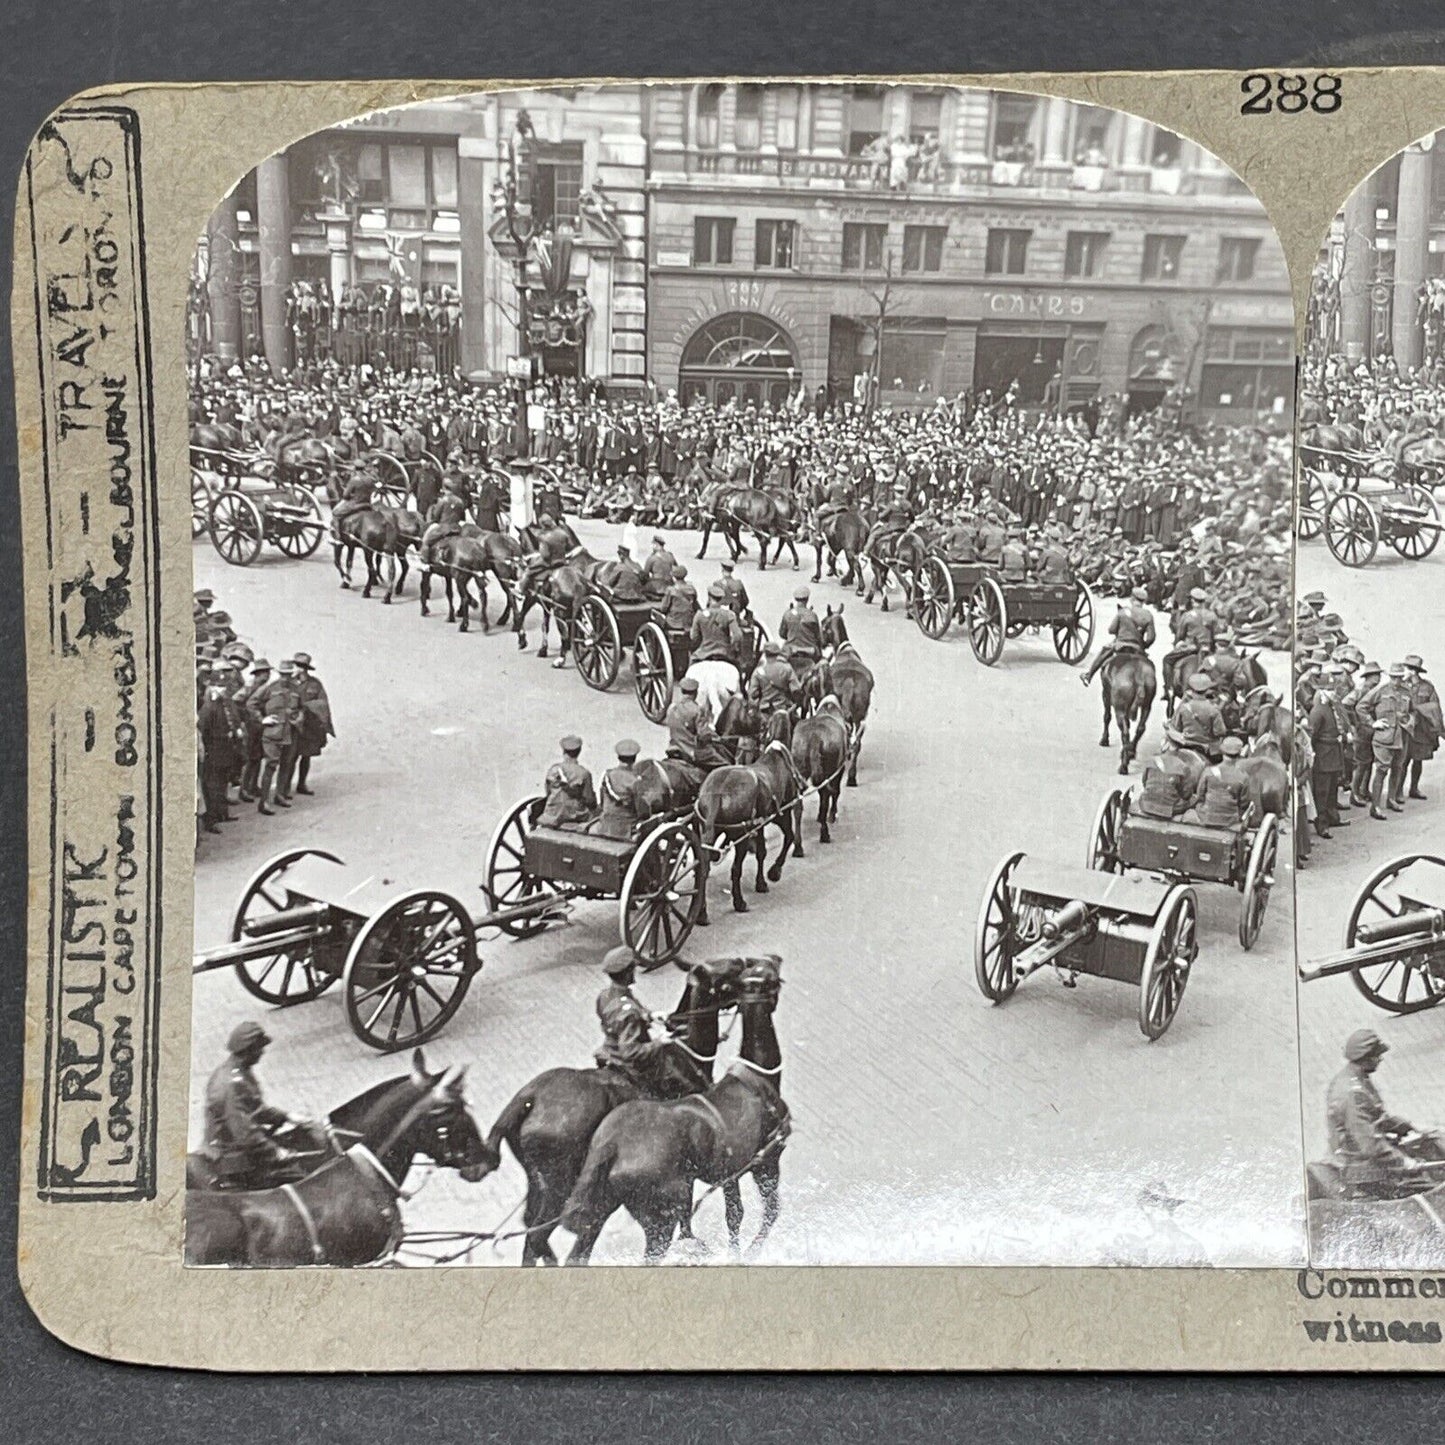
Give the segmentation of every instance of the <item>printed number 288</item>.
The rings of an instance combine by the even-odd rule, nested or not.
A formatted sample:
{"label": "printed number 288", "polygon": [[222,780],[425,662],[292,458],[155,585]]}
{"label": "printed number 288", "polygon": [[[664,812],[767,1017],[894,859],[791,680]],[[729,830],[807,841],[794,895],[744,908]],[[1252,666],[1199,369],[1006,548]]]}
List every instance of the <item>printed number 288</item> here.
{"label": "printed number 288", "polygon": [[1268,75],[1260,72],[1244,76],[1240,88],[1245,97],[1240,109],[1244,115],[1262,115],[1277,111],[1284,114],[1297,114],[1309,110],[1319,114],[1330,114],[1340,109],[1342,103],[1341,76],[1333,74],[1317,74],[1313,78],[1303,75]]}

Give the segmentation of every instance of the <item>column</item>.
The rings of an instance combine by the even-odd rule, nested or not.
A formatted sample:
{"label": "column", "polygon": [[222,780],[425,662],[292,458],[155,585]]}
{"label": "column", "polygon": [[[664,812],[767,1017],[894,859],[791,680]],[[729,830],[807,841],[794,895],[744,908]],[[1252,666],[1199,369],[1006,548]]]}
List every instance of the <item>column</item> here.
{"label": "column", "polygon": [[291,221],[287,156],[283,152],[265,159],[257,168],[258,245],[259,249],[261,320],[265,357],[273,373],[279,375],[290,367],[290,352],[286,313],[288,291],[291,281]]}
{"label": "column", "polygon": [[1126,166],[1140,166],[1148,163],[1148,146],[1151,123],[1142,118],[1128,113],[1124,118],[1121,163]]}
{"label": "column", "polygon": [[1422,353],[1422,333],[1418,323],[1419,289],[1427,274],[1432,158],[1431,152],[1413,144],[1401,154],[1396,214],[1396,246],[1392,317],[1392,343],[1395,362],[1402,374],[1420,364]]}
{"label": "column", "polygon": [[1046,163],[1068,163],[1073,159],[1068,153],[1068,131],[1071,105],[1068,101],[1055,97],[1049,97],[1045,103],[1042,161]]}
{"label": "column", "polygon": [[241,332],[239,289],[240,277],[235,196],[230,194],[219,204],[208,221],[208,269],[207,288],[211,327],[211,348],[219,359],[228,363],[239,358]]}
{"label": "column", "polygon": [[1371,328],[1371,291],[1375,261],[1375,225],[1376,187],[1371,178],[1358,185],[1346,202],[1343,213],[1343,262],[1340,277],[1341,342],[1347,359],[1353,364],[1365,359],[1368,353]]}
{"label": "column", "polygon": [[489,367],[486,342],[486,249],[490,243],[487,230],[485,162],[487,141],[465,136],[458,140],[458,208],[460,236],[459,287],[461,294],[460,362],[463,374],[486,369],[502,370],[505,362],[500,361]]}

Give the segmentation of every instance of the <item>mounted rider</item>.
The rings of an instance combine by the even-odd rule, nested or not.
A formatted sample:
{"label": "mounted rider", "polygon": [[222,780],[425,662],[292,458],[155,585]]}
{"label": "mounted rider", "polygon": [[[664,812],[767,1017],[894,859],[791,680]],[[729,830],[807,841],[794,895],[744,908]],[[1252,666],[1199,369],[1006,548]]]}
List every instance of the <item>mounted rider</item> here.
{"label": "mounted rider", "polygon": [[1187,681],[1188,694],[1176,709],[1173,721],[1182,736],[1182,745],[1196,751],[1201,757],[1212,760],[1220,757],[1220,744],[1227,731],[1222,712],[1211,696],[1212,680],[1208,673],[1196,672]]}
{"label": "mounted rider", "polygon": [[754,671],[748,683],[747,696],[757,706],[760,718],[764,723],[779,711],[793,712],[799,693],[799,678],[794,669],[784,660],[782,643],[770,638],[765,644],[763,660]]}
{"label": "mounted rider", "polygon": [[822,500],[817,507],[814,519],[814,533],[820,540],[832,521],[854,504],[854,491],[850,478],[849,465],[841,461],[834,464],[832,479],[827,483]]}
{"label": "mounted rider", "polygon": [[559,740],[563,758],[549,766],[544,782],[545,802],[537,821],[539,826],[558,828],[579,828],[597,815],[598,805],[592,774],[579,760],[583,744],[580,736],[568,735]]}
{"label": "mounted rider", "polygon": [[595,1008],[604,1040],[594,1054],[598,1066],[619,1069],[648,1093],[656,1092],[656,1067],[667,1044],[651,1039],[653,1017],[631,991],[636,975],[636,959],[631,950],[620,945],[608,950],[601,966],[609,981],[597,997]]}
{"label": "mounted rider", "polygon": [[1326,1098],[1326,1114],[1333,1160],[1340,1170],[1346,1198],[1375,1199],[1400,1198],[1432,1186],[1439,1177],[1410,1152],[1409,1145],[1421,1135],[1409,1122],[1388,1112],[1372,1077],[1389,1046],[1370,1028],[1351,1032],[1344,1046],[1346,1065],[1329,1083]]}
{"label": "mounted rider", "polygon": [[1118,654],[1131,652],[1146,655],[1156,639],[1156,629],[1152,612],[1146,605],[1148,592],[1142,587],[1134,587],[1129,602],[1121,603],[1109,629],[1114,641],[1102,648],[1082,675],[1082,683],[1088,687],[1096,673]]}
{"label": "mounted rider", "polygon": [[915,513],[908,500],[908,485],[903,482],[895,482],[891,498],[885,505],[869,534],[863,549],[866,555],[874,555],[885,541],[895,541],[913,524]]}
{"label": "mounted rider", "polygon": [[1206,657],[1214,651],[1220,620],[1207,603],[1208,595],[1202,587],[1194,587],[1189,592],[1190,606],[1175,615],[1171,627],[1175,644],[1162,660],[1163,674],[1166,684],[1176,692],[1183,691],[1182,685],[1176,685],[1175,674],[1186,659],[1193,656]]}
{"label": "mounted rider", "polygon": [[341,523],[345,517],[375,507],[374,490],[378,479],[373,469],[368,464],[356,464],[343,486],[341,497],[332,509],[331,526],[333,540],[339,540]]}
{"label": "mounted rider", "polygon": [[422,565],[427,568],[431,566],[433,550],[437,543],[447,538],[459,535],[466,519],[467,501],[461,479],[455,476],[449,476],[443,480],[443,493],[432,506],[428,514],[428,525],[419,546],[419,554]]}
{"label": "mounted rider", "polygon": [[277,1132],[286,1128],[304,1128],[304,1121],[265,1102],[254,1071],[271,1039],[258,1022],[247,1020],[235,1026],[227,1042],[228,1058],[209,1076],[205,1093],[205,1142],[201,1151],[210,1160],[219,1189],[264,1189],[299,1180],[305,1174],[299,1163],[302,1155],[277,1143]]}
{"label": "mounted rider", "polygon": [[810,592],[806,585],[800,585],[795,589],[792,603],[781,618],[778,634],[780,642],[786,646],[790,663],[799,682],[816,666],[822,655],[823,640],[820,620],[809,604]]}
{"label": "mounted rider", "polygon": [[544,513],[538,519],[536,526],[528,531],[535,544],[535,550],[528,553],[517,585],[519,598],[534,595],[540,579],[564,563],[579,545],[571,529],[559,522],[549,513]]}
{"label": "mounted rider", "polygon": [[688,764],[704,773],[734,761],[725,741],[715,730],[711,721],[697,701],[698,683],[695,678],[684,678],[679,685],[679,696],[668,709],[664,724],[668,729],[669,741],[666,756]]}

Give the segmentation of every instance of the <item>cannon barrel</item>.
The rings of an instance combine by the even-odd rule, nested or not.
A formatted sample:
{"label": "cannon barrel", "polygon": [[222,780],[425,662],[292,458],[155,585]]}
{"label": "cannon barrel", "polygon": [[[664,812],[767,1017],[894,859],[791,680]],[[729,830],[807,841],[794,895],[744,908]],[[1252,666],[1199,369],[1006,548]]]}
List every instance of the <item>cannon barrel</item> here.
{"label": "cannon barrel", "polygon": [[1087,905],[1077,900],[1068,903],[1055,914],[1044,922],[1042,929],[1044,937],[1052,940],[1077,931],[1086,922],[1088,913]]}
{"label": "cannon barrel", "polygon": [[1445,911],[1437,908],[1409,910],[1394,918],[1363,924],[1357,930],[1358,939],[1368,944],[1438,932],[1445,926]]}
{"label": "cannon barrel", "polygon": [[243,933],[248,938],[266,938],[279,933],[310,927],[319,927],[328,922],[331,909],[329,904],[322,902],[310,902],[248,920],[243,926]]}

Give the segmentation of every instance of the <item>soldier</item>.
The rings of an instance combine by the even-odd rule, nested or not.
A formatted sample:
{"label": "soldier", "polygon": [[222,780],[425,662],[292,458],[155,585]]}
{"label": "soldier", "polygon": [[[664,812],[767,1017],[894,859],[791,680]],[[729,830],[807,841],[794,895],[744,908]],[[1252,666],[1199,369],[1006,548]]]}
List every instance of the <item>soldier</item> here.
{"label": "soldier", "polygon": [[1423,660],[1419,655],[1411,654],[1404,658],[1407,686],[1412,696],[1412,707],[1415,725],[1410,735],[1407,760],[1409,784],[1408,797],[1419,801],[1426,798],[1419,788],[1423,763],[1434,756],[1445,728],[1445,719],[1442,715],[1440,698],[1436,689],[1426,678]]}
{"label": "soldier", "polygon": [[1188,694],[1176,709],[1174,722],[1182,737],[1182,745],[1195,751],[1203,758],[1211,760],[1220,756],[1219,747],[1226,731],[1222,713],[1210,696],[1212,681],[1208,674],[1197,672],[1188,679]]}
{"label": "soldier", "polygon": [[1343,676],[1343,668],[1332,662],[1325,669],[1325,683],[1317,691],[1307,720],[1314,757],[1311,776],[1315,808],[1314,829],[1320,838],[1330,838],[1332,827],[1349,825],[1337,812],[1337,780],[1345,765],[1345,749],[1350,743],[1348,727],[1335,692]]}
{"label": "soldier", "polygon": [[1080,679],[1086,687],[1090,685],[1094,676],[1112,657],[1122,652],[1136,652],[1146,654],[1155,641],[1156,631],[1152,613],[1146,605],[1148,592],[1142,587],[1134,587],[1129,603],[1121,604],[1109,628],[1114,641],[1102,648]]}
{"label": "soldier", "polygon": [[334,506],[331,517],[332,540],[339,542],[341,536],[340,525],[345,517],[374,507],[374,490],[377,478],[368,464],[355,466],[342,487],[342,497]]}
{"label": "soldier", "polygon": [[1059,584],[1072,582],[1074,574],[1067,550],[1064,546],[1062,529],[1055,523],[1048,523],[1044,529],[1043,540],[1038,559],[1038,577],[1041,582]]}
{"label": "soldier", "polygon": [[1376,821],[1386,821],[1382,806],[1393,812],[1403,812],[1403,803],[1397,796],[1402,780],[1410,711],[1410,695],[1404,686],[1406,671],[1402,664],[1391,664],[1388,679],[1358,702],[1355,714],[1370,727],[1373,759],[1369,816]]}
{"label": "soldier", "polygon": [[1327,1121],[1333,1160],[1340,1169],[1346,1197],[1362,1199],[1399,1198],[1431,1186],[1436,1179],[1406,1147],[1419,1133],[1405,1120],[1388,1113],[1372,1078],[1389,1046],[1371,1029],[1359,1029],[1350,1034],[1344,1046],[1345,1067],[1329,1082],[1326,1099]]}
{"label": "soldier", "polygon": [[626,605],[645,601],[645,577],[641,568],[632,560],[630,548],[620,543],[617,549],[617,560],[600,569],[598,581],[610,591],[613,602]]}
{"label": "soldier", "polygon": [[602,968],[610,981],[597,997],[596,1010],[603,1035],[603,1042],[594,1055],[599,1067],[616,1067],[631,1077],[648,1093],[652,1093],[654,1068],[665,1045],[651,1038],[652,1016],[630,990],[636,975],[636,959],[631,949],[617,945],[604,956]]}
{"label": "soldier", "polygon": [[653,535],[652,548],[643,567],[644,577],[644,587],[649,596],[661,598],[671,583],[677,564],[676,559],[666,546],[663,536]]}
{"label": "soldier", "polygon": [[434,546],[440,541],[459,534],[466,517],[467,501],[460,478],[448,476],[443,483],[443,494],[432,506],[428,515],[428,525],[419,545],[420,561],[424,567],[430,568]]}
{"label": "soldier", "polygon": [[971,564],[977,561],[977,529],[961,506],[956,512],[954,521],[944,534],[942,541],[944,556],[950,563]]}
{"label": "soldier", "polygon": [[739,620],[746,619],[750,611],[750,599],[744,583],[735,576],[735,563],[731,558],[721,561],[721,573],[715,584],[722,589],[722,599]]}
{"label": "soldier", "polygon": [[583,742],[577,735],[568,735],[559,740],[563,758],[548,769],[544,783],[545,803],[537,821],[539,825],[557,828],[576,827],[591,820],[597,812],[597,800],[591,772],[579,762]]}
{"label": "soldier", "polygon": [[1170,628],[1176,644],[1163,658],[1163,674],[1168,681],[1172,670],[1180,665],[1185,658],[1196,654],[1206,656],[1214,650],[1219,619],[1207,605],[1208,595],[1203,587],[1193,587],[1189,593],[1190,606],[1174,615]]}
{"label": "soldier", "polygon": [[704,772],[732,762],[723,742],[697,700],[699,685],[695,678],[685,677],[679,685],[680,696],[669,707],[665,720],[669,735],[667,755],[690,764]]}
{"label": "soldier", "polygon": [[229,1057],[209,1077],[205,1093],[205,1152],[214,1170],[218,1189],[264,1189],[302,1178],[296,1152],[282,1148],[275,1140],[276,1131],[287,1126],[303,1126],[303,1121],[280,1109],[266,1104],[253,1071],[271,1040],[259,1023],[244,1021],[233,1029],[227,1043]]}
{"label": "soldier", "polygon": [[749,679],[747,697],[757,704],[761,718],[765,721],[779,710],[791,711],[795,704],[799,686],[797,674],[783,659],[783,646],[778,640],[770,639],[764,646],[764,657]]}
{"label": "soldier", "polygon": [[687,579],[688,573],[685,566],[677,564],[672,567],[670,583],[663,592],[656,609],[663,626],[667,631],[685,636],[690,634],[692,623],[699,610],[697,591]]}
{"label": "soldier", "polygon": [[810,592],[808,586],[800,585],[795,589],[793,602],[782,617],[779,626],[779,640],[787,646],[790,664],[800,682],[817,663],[822,653],[823,642],[820,621],[809,605]]}
{"label": "soldier", "polygon": [[1185,815],[1186,820],[1208,826],[1236,827],[1248,820],[1252,810],[1252,785],[1248,774],[1236,762],[1244,749],[1240,738],[1231,735],[1223,738],[1220,744],[1221,760],[1205,769],[1200,779],[1192,812]]}
{"label": "soldier", "polygon": [[995,566],[1001,566],[1004,546],[1007,540],[1007,532],[999,517],[999,509],[996,503],[986,503],[980,505],[980,523],[977,531],[976,544],[978,561]]}
{"label": "soldier", "polygon": [[239,759],[245,756],[246,731],[240,710],[231,694],[233,665],[223,660],[216,663],[211,672],[211,680],[197,718],[197,726],[202,749],[201,786],[205,809],[201,823],[207,833],[215,834],[221,831],[220,824],[235,820],[229,810],[228,789]]}
{"label": "soldier", "polygon": [[1369,789],[1373,760],[1373,724],[1370,718],[1361,716],[1358,711],[1359,703],[1378,687],[1382,674],[1380,664],[1370,661],[1361,666],[1354,684],[1342,699],[1342,707],[1350,723],[1351,743],[1351,768],[1349,798],[1352,807],[1366,807],[1369,802]]}
{"label": "soldier", "polygon": [[1140,791],[1135,802],[1135,810],[1143,816],[1165,819],[1178,818],[1193,805],[1204,764],[1193,753],[1180,750],[1184,737],[1175,726],[1166,723],[1157,757],[1145,766]]}
{"label": "soldier", "polygon": [[251,680],[237,691],[236,700],[242,711],[247,734],[246,755],[239,793],[241,802],[253,802],[257,800],[258,777],[262,759],[260,716],[252,711],[251,703],[272,681],[271,665],[267,659],[259,658],[251,666]]}
{"label": "soldier", "polygon": [[638,742],[627,739],[618,743],[615,750],[619,763],[605,771],[600,790],[601,812],[588,829],[589,833],[620,840],[632,838],[639,820],[636,792],[637,778],[635,766],[640,749]]}
{"label": "soldier", "polygon": [[[291,747],[295,730],[300,721],[300,708],[295,679],[295,664],[289,658],[278,665],[278,676],[251,694],[247,707],[259,731],[262,762],[258,792],[258,813],[271,816],[272,787]],[[273,798],[278,807],[291,807],[290,799],[278,790]]]}
{"label": "soldier", "polygon": [[908,489],[906,483],[898,483],[894,486],[891,500],[886,504],[869,534],[864,546],[864,554],[872,554],[883,541],[899,537],[914,522],[914,511],[907,499]]}
{"label": "soldier", "polygon": [[[308,783],[312,763],[335,734],[329,700],[324,684],[315,675],[311,654],[299,651],[293,659],[297,672],[297,689],[302,715],[295,742],[296,782],[295,792],[302,795],[313,795]],[[282,780],[282,790],[289,795],[291,788],[289,770]]]}
{"label": "soldier", "polygon": [[1029,556],[1021,528],[1017,526],[1012,526],[1007,529],[1006,541],[1003,545],[1000,562],[1003,580],[1011,582],[1021,582],[1027,580],[1029,569]]}

